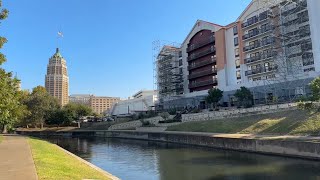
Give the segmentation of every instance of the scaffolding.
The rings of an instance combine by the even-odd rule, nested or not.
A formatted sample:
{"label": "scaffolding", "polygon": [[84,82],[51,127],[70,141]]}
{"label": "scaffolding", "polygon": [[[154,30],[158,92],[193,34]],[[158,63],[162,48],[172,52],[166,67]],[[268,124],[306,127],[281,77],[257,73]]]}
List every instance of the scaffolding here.
{"label": "scaffolding", "polygon": [[262,59],[270,59],[268,64],[265,61],[261,71],[269,73],[260,80],[254,81],[255,85],[253,89],[253,93],[256,104],[262,103],[265,104],[288,102],[294,101],[300,97],[308,94],[307,88],[306,86],[310,80],[306,74],[310,71],[314,71],[314,63],[310,33],[309,17],[307,7],[307,0],[255,0],[258,11],[263,13],[260,14],[266,15],[270,30],[269,37],[261,45],[268,45],[269,48],[264,51],[265,53],[261,54]]}
{"label": "scaffolding", "polygon": [[154,90],[157,90],[158,94],[158,98],[160,102],[165,98],[168,98],[172,96],[178,95],[183,93],[183,70],[181,65],[182,61],[182,54],[180,48],[180,44],[176,43],[161,41],[153,41],[153,62]]}

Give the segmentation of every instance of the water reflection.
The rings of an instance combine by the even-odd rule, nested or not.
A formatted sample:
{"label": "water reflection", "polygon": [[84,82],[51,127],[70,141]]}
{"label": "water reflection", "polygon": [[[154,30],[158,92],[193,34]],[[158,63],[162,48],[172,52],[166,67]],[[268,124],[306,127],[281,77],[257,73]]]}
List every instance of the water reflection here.
{"label": "water reflection", "polygon": [[181,145],[143,141],[117,139],[85,138],[50,138],[49,140],[76,154],[90,162],[125,180],[159,180],[189,180],[240,179],[320,179],[320,163],[314,161],[252,154],[221,150],[217,150]]}

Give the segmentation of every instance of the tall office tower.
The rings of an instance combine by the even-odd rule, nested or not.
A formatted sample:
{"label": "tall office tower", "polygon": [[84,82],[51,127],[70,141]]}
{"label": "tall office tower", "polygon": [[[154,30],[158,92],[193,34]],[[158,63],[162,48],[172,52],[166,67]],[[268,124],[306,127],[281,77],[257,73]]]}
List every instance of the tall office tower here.
{"label": "tall office tower", "polygon": [[67,70],[66,60],[63,58],[59,51],[58,47],[55,54],[49,59],[49,63],[47,67],[47,73],[45,77],[45,85],[46,89],[49,93],[51,95],[59,100],[59,102],[62,106],[67,104],[69,101],[69,96],[68,98],[69,90],[69,80]]}

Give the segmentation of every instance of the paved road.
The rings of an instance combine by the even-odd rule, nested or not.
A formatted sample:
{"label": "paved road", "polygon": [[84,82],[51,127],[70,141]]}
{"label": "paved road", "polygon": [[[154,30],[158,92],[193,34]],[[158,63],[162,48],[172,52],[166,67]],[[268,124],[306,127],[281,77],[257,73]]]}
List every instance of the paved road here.
{"label": "paved road", "polygon": [[3,137],[5,138],[0,143],[0,180],[38,180],[35,167],[30,148],[28,143],[25,137],[16,135],[8,135]]}

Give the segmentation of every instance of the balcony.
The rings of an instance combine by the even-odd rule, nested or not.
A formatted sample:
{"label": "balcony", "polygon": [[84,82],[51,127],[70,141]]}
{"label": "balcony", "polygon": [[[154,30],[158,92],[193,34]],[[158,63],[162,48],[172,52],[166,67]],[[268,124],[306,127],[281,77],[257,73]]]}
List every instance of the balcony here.
{"label": "balcony", "polygon": [[270,38],[265,40],[260,40],[253,44],[248,46],[245,46],[243,49],[243,51],[248,53],[250,51],[256,50],[261,48],[266,47],[274,43],[275,41],[275,39],[274,38]]}
{"label": "balcony", "polygon": [[300,2],[294,3],[292,3],[286,6],[282,9],[282,14],[280,15],[285,16],[286,16],[290,14],[298,12],[303,10],[306,9],[307,5],[307,0],[305,0]]}
{"label": "balcony", "polygon": [[257,56],[252,57],[244,59],[245,64],[249,64],[265,60],[269,59],[276,56],[276,52],[272,52],[274,53],[263,53]]}
{"label": "balcony", "polygon": [[248,19],[246,22],[242,23],[242,25],[241,25],[243,29],[245,29],[251,27],[267,20],[268,20],[268,15],[270,12],[268,11],[266,11],[256,16],[254,16]]}
{"label": "balcony", "polygon": [[216,52],[216,49],[215,48],[211,49],[212,48],[209,49],[199,53],[192,54],[189,56],[188,57],[188,61],[191,61],[207,55],[212,53]]}
{"label": "balcony", "polygon": [[243,37],[243,40],[248,40],[261,36],[259,35],[263,35],[269,32],[274,29],[274,26],[268,25],[270,26],[268,26],[265,28],[257,29],[259,30],[255,31],[252,33],[245,34]]}
{"label": "balcony", "polygon": [[189,89],[194,88],[206,86],[211,85],[217,85],[218,82],[217,79],[212,79],[210,80],[197,82],[189,84]]}
{"label": "balcony", "polygon": [[193,73],[189,75],[188,76],[189,81],[191,79],[193,79],[209,75],[216,74],[217,72],[217,70],[215,69],[209,69],[211,70],[207,70],[199,72]]}
{"label": "balcony", "polygon": [[187,51],[188,53],[192,51],[202,47],[211,43],[215,42],[215,37],[213,36],[211,36],[208,40],[195,44],[188,45],[190,46],[187,48]]}
{"label": "balcony", "polygon": [[203,61],[198,63],[192,64],[188,66],[188,70],[190,70],[194,69],[208,65],[215,63],[216,63],[216,58],[212,59],[211,59]]}
{"label": "balcony", "polygon": [[276,65],[275,66],[271,66],[266,68],[267,67],[263,67],[252,70],[245,71],[245,76],[250,76],[263,74],[264,73],[273,72],[278,69]]}

